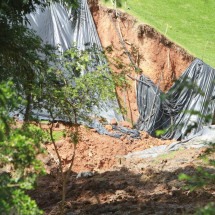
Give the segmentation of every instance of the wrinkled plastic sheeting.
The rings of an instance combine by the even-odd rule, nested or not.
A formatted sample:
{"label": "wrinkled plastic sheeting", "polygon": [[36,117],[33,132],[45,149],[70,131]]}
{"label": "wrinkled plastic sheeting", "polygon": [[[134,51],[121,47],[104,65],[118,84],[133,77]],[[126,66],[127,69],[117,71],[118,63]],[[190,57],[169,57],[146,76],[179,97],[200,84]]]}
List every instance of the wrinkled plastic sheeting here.
{"label": "wrinkled plastic sheeting", "polygon": [[55,47],[58,47],[60,52],[62,52],[72,47],[72,42],[71,38],[72,30],[71,22],[69,19],[69,15],[67,10],[62,4],[56,3],[52,3],[49,7],[43,8],[38,7],[35,12],[33,12],[26,17],[28,18],[30,25],[27,27],[31,28],[36,31],[37,35],[39,35],[43,41],[44,43],[49,44]]}
{"label": "wrinkled plastic sheeting", "polygon": [[106,135],[116,138],[121,138],[121,137],[126,135],[128,139],[140,139],[140,133],[139,131],[135,129],[131,129],[120,126],[112,126],[113,130],[114,131],[110,132],[99,122],[95,120],[90,123],[83,123],[87,126],[95,129],[99,134]]}
{"label": "wrinkled plastic sheeting", "polygon": [[49,7],[44,8],[38,7],[35,12],[33,12],[27,16],[29,20],[30,25],[27,26],[33,29],[42,38],[43,42],[59,48],[59,50],[63,52],[70,48],[75,44],[79,50],[85,50],[91,48],[96,45],[98,49],[102,50],[101,44],[95,27],[94,22],[92,17],[86,0],[79,0],[79,7],[75,9],[68,8],[62,4],[58,3],[51,3]]}
{"label": "wrinkled plastic sheeting", "polygon": [[[94,67],[90,68],[86,72],[92,72],[97,66],[101,66],[107,64],[106,60],[98,54],[98,52],[102,52],[102,48],[94,22],[86,0],[79,0],[79,7],[74,9],[72,8],[69,9],[62,4],[58,3],[51,3],[49,7],[43,8],[38,7],[35,12],[28,15],[30,25],[28,27],[34,30],[38,36],[40,36],[44,43],[49,44],[55,47],[58,47],[58,49],[61,53],[69,49],[74,45],[80,50],[95,49],[96,53],[90,52],[91,56],[95,63]],[[117,100],[113,99],[112,101],[101,102],[101,108],[98,110],[95,108],[98,113],[98,115],[108,120],[115,119],[119,121],[124,120],[121,114],[117,113],[119,106]],[[37,111],[34,111],[39,119],[49,118],[45,110],[41,113]]]}
{"label": "wrinkled plastic sheeting", "polygon": [[143,130],[151,134],[153,132],[156,121],[157,120],[161,104],[161,102],[160,98],[161,92],[159,88],[149,79],[146,77],[142,75],[139,80],[139,83],[137,87],[137,104],[140,116],[136,125],[138,129],[139,130]]}
{"label": "wrinkled plastic sheeting", "polygon": [[189,140],[187,140],[179,142],[175,142],[168,145],[163,145],[157,146],[141,151],[130,153],[125,156],[125,158],[129,159],[136,158],[152,158],[165,154],[169,153],[169,152],[178,150],[182,148],[185,149],[195,148],[199,148],[211,146],[212,145],[210,144],[215,142],[215,126],[204,126],[202,130],[195,134],[196,135],[191,136]]}
{"label": "wrinkled plastic sheeting", "polygon": [[[182,75],[165,95],[156,85],[149,81],[145,77],[141,77],[138,83],[137,92],[138,107],[140,115],[137,124],[137,128],[140,130],[144,130],[148,132],[152,135],[155,135],[156,130],[164,130],[167,132],[161,137],[165,139],[186,139],[200,131],[204,125],[211,124],[215,106],[215,70],[199,59],[195,59]],[[204,116],[209,116],[209,120],[207,121]],[[143,79],[147,84],[141,82]]]}

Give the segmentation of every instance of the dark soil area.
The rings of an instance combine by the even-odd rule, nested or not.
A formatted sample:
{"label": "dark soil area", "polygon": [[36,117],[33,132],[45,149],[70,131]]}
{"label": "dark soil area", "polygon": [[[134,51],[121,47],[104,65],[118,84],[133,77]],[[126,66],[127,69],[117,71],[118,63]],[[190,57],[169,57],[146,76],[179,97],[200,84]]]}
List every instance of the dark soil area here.
{"label": "dark soil area", "polygon": [[[88,177],[77,177],[78,172],[73,172],[69,180],[66,205],[67,214],[74,215],[96,214],[94,215],[125,214],[193,214],[198,208],[215,201],[215,186],[213,185],[191,192],[185,189],[185,182],[178,179],[180,173],[191,175],[195,174],[197,165],[204,165],[204,162],[198,157],[203,154],[205,149],[187,149],[169,153],[156,158],[140,159],[134,159],[124,160],[115,165],[108,171],[101,168],[100,171],[92,172],[94,176]],[[38,180],[36,189],[30,195],[36,200],[39,206],[48,214],[59,214],[58,206],[61,200],[61,183],[57,175],[57,171],[54,167],[50,174],[42,177]],[[204,167],[209,173],[214,174],[215,169],[209,166]]]}

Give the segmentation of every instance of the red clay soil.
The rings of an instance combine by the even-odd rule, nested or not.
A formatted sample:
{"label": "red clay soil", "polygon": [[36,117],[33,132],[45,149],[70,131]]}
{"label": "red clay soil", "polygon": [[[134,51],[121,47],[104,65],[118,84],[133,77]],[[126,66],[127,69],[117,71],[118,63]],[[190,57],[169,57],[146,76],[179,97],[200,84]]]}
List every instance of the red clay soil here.
{"label": "red clay soil", "polygon": [[[94,129],[90,129],[83,126],[80,126],[79,128],[81,139],[77,146],[75,161],[73,168],[72,168],[74,172],[89,171],[100,171],[98,172],[109,170],[120,164],[122,161],[122,156],[127,154],[131,152],[144,150],[144,149],[159,145],[168,144],[172,142],[172,140],[162,140],[152,137],[145,132],[141,132],[141,139],[131,139],[125,135],[119,139],[115,138],[105,135],[101,135],[97,133]],[[74,145],[70,142],[69,138],[57,140],[56,144],[61,157],[66,168],[70,162],[72,158]],[[53,158],[56,162],[57,161],[57,157],[52,144],[47,144],[46,147],[49,153],[49,158]],[[55,166],[57,162],[53,164],[53,166],[47,166],[47,171],[50,172],[52,167]],[[45,163],[51,162],[46,157],[45,159]],[[62,130],[64,129],[64,125],[60,125]],[[61,129],[57,128],[58,132]],[[108,126],[111,127],[111,125]]]}
{"label": "red clay soil", "polygon": [[[142,215],[155,214],[169,215],[176,214],[193,214],[198,208],[215,201],[215,188],[213,184],[196,191],[192,192],[183,189],[185,182],[177,180],[180,173],[192,175],[196,172],[196,165],[204,165],[198,157],[204,152],[204,149],[198,149],[180,150],[176,152],[156,158],[140,159],[122,159],[122,155],[131,152],[144,149],[154,145],[164,144],[161,140],[149,137],[146,133],[142,133],[142,139],[131,143],[127,140],[118,140],[111,137],[100,135],[91,129],[87,129],[81,126],[80,131],[83,140],[78,144],[74,165],[68,182],[65,212],[66,215],[112,215],[138,214]],[[49,174],[43,176],[38,179],[36,189],[29,193],[36,201],[40,208],[43,209],[46,215],[59,215],[62,187],[62,182],[59,177],[56,163],[53,160],[57,160],[52,145],[48,144],[46,146],[49,152],[49,156],[42,159],[46,165],[46,169]],[[70,162],[73,151],[73,144],[63,139],[57,142],[57,146],[61,156],[65,165]],[[90,170],[94,174],[90,177],[83,177],[77,178],[77,174],[83,171],[85,172]],[[211,174],[215,173],[214,168],[207,166],[206,170]],[[64,125],[60,125],[62,130]]]}
{"label": "red clay soil", "polygon": [[150,78],[156,85],[160,82],[160,86],[161,90],[166,91],[171,87],[175,79],[177,79],[192,61],[193,57],[182,48],[172,42],[163,35],[159,33],[153,28],[145,24],[138,23],[133,17],[128,14],[118,11],[116,16],[116,12],[117,11],[100,6],[96,7],[95,5],[91,8],[98,34],[104,49],[111,46],[113,49],[113,57],[122,58],[124,63],[130,63],[121,43],[121,41],[117,32],[119,30],[125,43],[126,47],[131,54],[134,52],[133,48],[136,48],[136,56],[132,55],[133,60],[139,68],[143,69],[143,74]]}
{"label": "red clay soil", "polygon": [[[125,48],[129,51],[132,61],[135,65],[137,67],[141,69],[143,74],[148,77],[164,91],[167,91],[172,85],[175,80],[179,77],[192,61],[194,58],[189,54],[185,50],[169,40],[163,35],[159,33],[153,28],[145,24],[140,24],[131,16],[123,12],[117,11],[117,16],[115,10],[106,8],[98,4],[98,0],[88,0],[100,39],[103,47],[106,51],[110,66],[115,73],[125,72],[136,78],[138,78],[141,73],[135,73],[127,54]],[[132,122],[132,124],[137,120],[139,115],[137,110],[135,81],[127,78],[130,87],[125,89],[117,90],[121,106],[127,110],[127,114],[125,114],[126,120]],[[126,68],[120,68],[121,61]],[[122,40],[124,41],[122,45]]]}

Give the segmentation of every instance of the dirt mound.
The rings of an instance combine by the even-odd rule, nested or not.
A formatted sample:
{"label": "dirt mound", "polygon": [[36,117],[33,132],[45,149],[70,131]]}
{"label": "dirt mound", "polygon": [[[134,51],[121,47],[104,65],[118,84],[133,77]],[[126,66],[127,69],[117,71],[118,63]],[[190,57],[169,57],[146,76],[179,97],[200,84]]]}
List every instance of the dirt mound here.
{"label": "dirt mound", "polygon": [[[81,141],[78,143],[77,148],[75,162],[73,168],[73,172],[90,171],[99,171],[99,172],[112,169],[116,166],[123,162],[122,156],[135,151],[143,150],[147,148],[159,145],[172,143],[172,141],[165,140],[165,141],[150,136],[145,132],[141,132],[141,139],[133,139],[126,135],[123,136],[119,139],[103,135],[98,134],[94,129],[90,129],[80,125],[79,129],[81,137]],[[62,139],[57,141],[57,145],[59,153],[63,160],[65,167],[69,164],[72,158],[74,144],[68,139]],[[57,157],[52,144],[47,144],[46,147],[50,155],[50,159],[52,158],[57,161]],[[48,172],[50,172],[52,168],[56,166],[57,162],[55,162],[51,166],[47,167]],[[46,159],[46,163],[51,164],[50,160]],[[59,131],[59,127],[57,130]]]}
{"label": "dirt mound", "polygon": [[[196,172],[196,164],[202,164],[197,157],[204,151],[201,149],[186,150],[171,153],[171,154],[151,159],[141,159],[125,164],[123,168],[122,165],[115,166],[115,170],[96,173],[92,177],[84,178],[76,178],[77,174],[73,173],[70,178],[68,186],[67,199],[66,206],[67,214],[76,215],[89,215],[93,214],[98,215],[102,214],[106,215],[113,214],[117,215],[130,214],[194,214],[198,207],[201,207],[210,202],[215,202],[214,194],[215,190],[215,186],[206,186],[202,189],[192,192],[182,189],[186,182],[177,180],[180,173],[192,175]],[[37,189],[31,192],[31,196],[35,199],[40,207],[49,215],[58,215],[58,205],[61,199],[61,184],[54,175],[47,175],[40,178],[37,183]],[[208,167],[207,170],[213,174],[215,170]]]}

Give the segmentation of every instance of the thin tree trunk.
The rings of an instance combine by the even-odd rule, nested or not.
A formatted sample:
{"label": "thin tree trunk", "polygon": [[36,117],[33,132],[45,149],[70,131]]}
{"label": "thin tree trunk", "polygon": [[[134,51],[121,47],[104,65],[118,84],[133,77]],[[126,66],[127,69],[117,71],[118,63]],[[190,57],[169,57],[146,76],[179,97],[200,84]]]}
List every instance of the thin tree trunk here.
{"label": "thin tree trunk", "polygon": [[62,179],[63,177],[63,172],[62,161],[56,145],[53,135],[53,121],[50,128],[50,135],[52,143],[54,146],[55,151],[57,155],[59,163],[59,166]]}
{"label": "thin tree trunk", "polygon": [[27,101],[25,112],[24,116],[24,120],[25,124],[27,122],[29,122],[30,116],[30,107],[31,109],[30,105],[31,107],[32,98],[31,93],[28,93],[26,97],[26,101]]}
{"label": "thin tree trunk", "polygon": [[[67,190],[67,184],[71,171],[72,168],[74,163],[76,151],[77,145],[77,143],[74,143],[74,147],[73,154],[69,168],[65,174],[61,174],[63,175],[62,178],[63,187],[62,188],[62,200],[61,204],[60,213],[62,215],[64,215],[64,210],[66,198]],[[77,119],[75,116],[75,135],[79,135],[78,132],[79,134],[79,129],[77,125]]]}
{"label": "thin tree trunk", "polygon": [[74,149],[72,159],[68,170],[65,174],[65,176],[63,173],[63,180],[62,195],[61,210],[61,215],[64,215],[64,210],[66,197],[67,191],[67,183],[71,172],[72,166],[73,166],[76,152],[76,144],[74,144]]}

